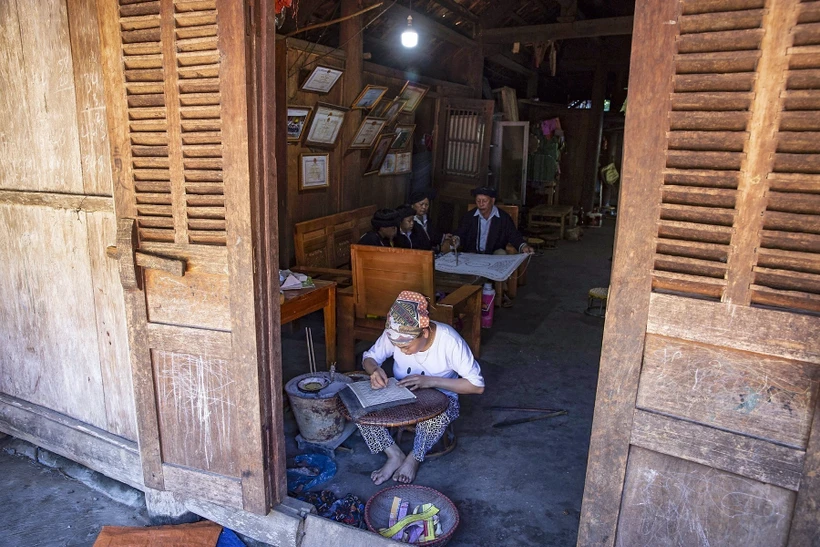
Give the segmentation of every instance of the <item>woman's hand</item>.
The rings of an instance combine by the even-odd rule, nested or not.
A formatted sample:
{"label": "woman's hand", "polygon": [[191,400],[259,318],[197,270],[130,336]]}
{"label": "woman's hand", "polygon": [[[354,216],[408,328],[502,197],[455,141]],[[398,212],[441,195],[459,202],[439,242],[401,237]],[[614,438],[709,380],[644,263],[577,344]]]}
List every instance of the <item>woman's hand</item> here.
{"label": "woman's hand", "polygon": [[370,375],[370,384],[372,389],[378,389],[385,388],[388,383],[388,378],[386,373],[381,367],[377,367]]}
{"label": "woman's hand", "polygon": [[407,376],[398,382],[399,387],[400,386],[406,387],[412,391],[421,388],[433,387],[432,376],[413,374]]}

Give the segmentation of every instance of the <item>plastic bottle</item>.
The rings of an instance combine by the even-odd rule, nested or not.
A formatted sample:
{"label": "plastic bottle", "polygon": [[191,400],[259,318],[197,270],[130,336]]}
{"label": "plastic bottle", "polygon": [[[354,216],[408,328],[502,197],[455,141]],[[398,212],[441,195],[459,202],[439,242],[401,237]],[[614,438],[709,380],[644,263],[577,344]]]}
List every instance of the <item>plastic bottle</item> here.
{"label": "plastic bottle", "polygon": [[492,283],[485,283],[482,292],[482,301],[481,324],[481,328],[492,328],[494,310],[494,300],[496,294]]}

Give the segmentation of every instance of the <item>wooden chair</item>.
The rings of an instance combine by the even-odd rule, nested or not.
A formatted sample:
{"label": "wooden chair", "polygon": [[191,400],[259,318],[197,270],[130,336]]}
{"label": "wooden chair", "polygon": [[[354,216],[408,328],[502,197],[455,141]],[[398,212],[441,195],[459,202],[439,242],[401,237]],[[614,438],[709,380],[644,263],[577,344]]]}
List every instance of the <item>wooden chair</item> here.
{"label": "wooden chair", "polygon": [[291,269],[311,276],[336,282],[341,287],[346,287],[351,285],[350,258],[350,245],[357,243],[362,234],[369,230],[371,226],[370,221],[377,208],[376,204],[302,222],[294,224],[294,238],[296,257],[296,265]]}
{"label": "wooden chair", "polygon": [[[351,257],[353,276],[353,286],[337,291],[337,347],[340,370],[352,370],[355,365],[355,341],[360,340],[374,341],[383,333],[386,314],[401,291],[408,290],[419,292],[435,302],[433,253],[429,251],[351,245]],[[476,285],[463,285],[429,308],[431,319],[450,325],[461,322],[461,334],[477,358],[480,352],[481,287]]]}
{"label": "wooden chair", "polygon": [[[524,261],[508,279],[506,292],[512,298],[517,297],[517,287],[522,286],[526,284],[526,270],[528,262]],[[519,207],[512,205],[497,204],[496,207],[510,215],[512,219],[516,229],[518,229],[519,223]],[[497,300],[496,298],[497,305],[501,303],[503,296],[498,288],[504,285],[496,282]],[[513,253],[518,251],[514,249],[508,243],[507,250],[508,253]],[[468,212],[472,211],[476,208],[476,204],[468,204]]]}

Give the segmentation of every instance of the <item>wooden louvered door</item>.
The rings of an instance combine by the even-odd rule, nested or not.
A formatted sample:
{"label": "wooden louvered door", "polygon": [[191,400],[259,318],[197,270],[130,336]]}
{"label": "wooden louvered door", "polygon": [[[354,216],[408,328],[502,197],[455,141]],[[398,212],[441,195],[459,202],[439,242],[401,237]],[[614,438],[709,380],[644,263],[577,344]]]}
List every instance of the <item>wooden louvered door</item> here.
{"label": "wooden louvered door", "polygon": [[278,494],[271,491],[268,462],[280,439],[266,440],[271,418],[265,410],[269,381],[258,353],[257,326],[254,297],[248,109],[246,85],[246,27],[244,3],[231,0],[98,1],[106,83],[106,102],[112,150],[119,237],[112,255],[118,257],[126,299],[140,447],[146,486],[265,514]]}
{"label": "wooden louvered door", "polygon": [[649,0],[636,2],[622,188],[615,250],[578,544],[637,546],[689,545],[790,546],[820,545],[820,315],[820,2],[793,0]]}

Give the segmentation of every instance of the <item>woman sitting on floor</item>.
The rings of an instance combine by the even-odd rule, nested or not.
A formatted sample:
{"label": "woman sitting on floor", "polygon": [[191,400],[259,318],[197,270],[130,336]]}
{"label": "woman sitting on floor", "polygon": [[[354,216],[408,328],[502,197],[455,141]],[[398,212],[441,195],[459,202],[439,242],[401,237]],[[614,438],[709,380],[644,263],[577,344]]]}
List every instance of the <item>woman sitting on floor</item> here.
{"label": "woman sitting on floor", "polygon": [[404,290],[389,310],[383,334],[363,356],[363,368],[370,376],[371,387],[379,389],[387,386],[388,378],[381,365],[389,356],[394,358],[393,372],[400,385],[413,390],[421,388],[437,388],[449,397],[449,406],[442,414],[417,424],[413,449],[407,456],[395,443],[385,427],[358,425],[361,433],[372,453],[385,452],[388,461],[370,475],[377,486],[391,478],[397,482],[408,483],[413,481],[419,466],[425,456],[445,432],[448,425],[459,416],[459,403],[457,394],[481,394],[484,390],[484,380],[479,366],[466,342],[451,326],[429,319],[427,298],[418,293]]}

